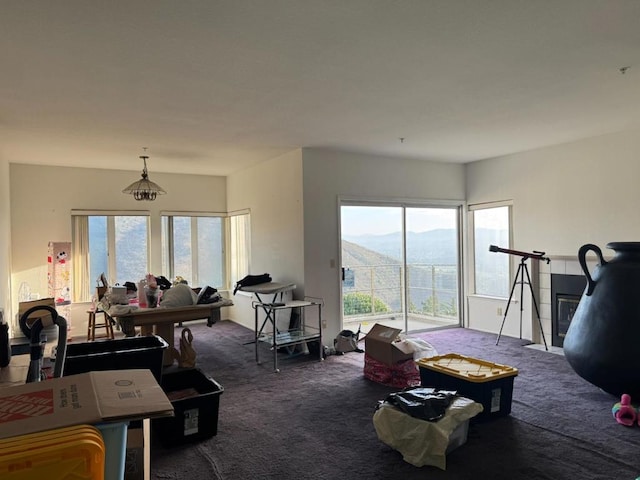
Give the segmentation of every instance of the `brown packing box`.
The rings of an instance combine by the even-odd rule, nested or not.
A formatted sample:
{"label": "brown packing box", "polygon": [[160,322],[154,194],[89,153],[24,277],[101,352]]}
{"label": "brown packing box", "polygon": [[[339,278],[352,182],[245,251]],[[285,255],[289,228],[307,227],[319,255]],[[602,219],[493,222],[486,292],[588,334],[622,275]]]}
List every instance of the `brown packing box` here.
{"label": "brown packing box", "polygon": [[379,324],[375,324],[365,337],[365,353],[374,359],[387,365],[392,365],[401,361],[409,359],[413,359],[413,352],[410,346],[403,342],[396,341],[401,330]]}
{"label": "brown packing box", "polygon": [[84,424],[94,424],[104,422],[124,421],[173,415],[173,406],[149,369],[133,369],[126,370],[96,371],[38,382],[0,388],[0,438],[4,438],[63,427]]}
{"label": "brown packing box", "polygon": [[[19,302],[19,307],[18,311],[19,317],[20,319],[26,311],[33,307],[40,306],[48,306],[55,309],[55,302],[54,298],[45,298],[43,299],[23,302]],[[44,326],[53,324],[51,315],[46,310],[42,309],[43,310],[38,310],[29,315],[27,321],[27,325],[31,326],[38,318],[42,318],[42,322]]]}

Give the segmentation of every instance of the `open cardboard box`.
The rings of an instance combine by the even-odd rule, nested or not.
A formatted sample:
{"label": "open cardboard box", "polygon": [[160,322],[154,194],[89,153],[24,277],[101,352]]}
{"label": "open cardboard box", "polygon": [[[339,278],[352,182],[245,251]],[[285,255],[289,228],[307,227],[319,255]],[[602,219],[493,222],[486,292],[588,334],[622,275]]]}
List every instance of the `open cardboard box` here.
{"label": "open cardboard box", "polygon": [[97,371],[51,379],[41,382],[29,383],[0,389],[0,438],[4,438],[74,425],[124,421],[173,415],[173,406],[149,369]]}
{"label": "open cardboard box", "polygon": [[404,341],[400,341],[398,336],[401,330],[376,323],[367,334],[365,337],[365,353],[374,359],[387,365],[393,365],[401,361],[409,359],[413,359],[413,349],[411,345]]}
{"label": "open cardboard box", "polygon": [[[29,301],[19,302],[18,314],[20,319],[23,316],[25,312],[31,308],[38,306],[47,306],[55,309],[56,306],[54,298],[44,298],[42,299]],[[40,318],[44,326],[51,325],[53,321],[50,313],[43,309],[32,312],[26,320],[27,325],[31,326],[36,320]]]}

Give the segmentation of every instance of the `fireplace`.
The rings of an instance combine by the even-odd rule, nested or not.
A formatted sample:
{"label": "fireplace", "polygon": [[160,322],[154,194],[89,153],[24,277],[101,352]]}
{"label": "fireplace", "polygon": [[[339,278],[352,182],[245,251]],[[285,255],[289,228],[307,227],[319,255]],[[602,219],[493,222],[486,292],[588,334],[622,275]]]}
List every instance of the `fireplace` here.
{"label": "fireplace", "polygon": [[572,317],[576,310],[581,296],[584,291],[587,282],[584,275],[551,274],[551,298],[552,316],[551,320],[552,340],[552,345],[558,347],[562,347],[565,335],[569,327]]}

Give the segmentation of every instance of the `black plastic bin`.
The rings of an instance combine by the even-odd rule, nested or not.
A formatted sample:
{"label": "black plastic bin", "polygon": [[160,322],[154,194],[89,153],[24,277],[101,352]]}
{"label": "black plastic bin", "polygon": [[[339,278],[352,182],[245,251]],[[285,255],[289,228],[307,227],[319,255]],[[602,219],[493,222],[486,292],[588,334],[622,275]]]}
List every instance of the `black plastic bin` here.
{"label": "black plastic bin", "polygon": [[422,386],[436,387],[447,390],[455,390],[460,395],[471,399],[483,405],[483,411],[471,419],[471,423],[482,421],[510,414],[511,409],[514,378],[519,374],[516,368],[454,353],[419,359],[417,363],[419,367]]}
{"label": "black plastic bin", "polygon": [[220,384],[206,375],[198,368],[165,372],[162,378],[161,386],[174,407],[174,417],[163,417],[152,420],[152,431],[157,439],[165,446],[172,446],[209,438],[216,435],[217,431],[220,397],[224,390]]}
{"label": "black plastic bin", "polygon": [[168,347],[168,343],[161,337],[154,335],[149,336],[129,337],[120,339],[81,343],[71,343],[67,345],[63,374],[65,376],[93,371],[128,369],[150,369],[159,384],[161,382],[164,350]]}

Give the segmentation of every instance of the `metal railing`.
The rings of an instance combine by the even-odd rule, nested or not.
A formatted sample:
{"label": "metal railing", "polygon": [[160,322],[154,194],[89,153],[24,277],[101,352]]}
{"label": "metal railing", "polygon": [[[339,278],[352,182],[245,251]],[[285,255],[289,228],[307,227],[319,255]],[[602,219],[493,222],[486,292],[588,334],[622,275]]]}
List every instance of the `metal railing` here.
{"label": "metal railing", "polygon": [[408,295],[408,314],[422,315],[434,317],[458,318],[458,272],[457,265],[444,265],[412,264],[407,266],[406,289],[405,286],[404,269],[402,264],[386,264],[384,265],[362,265],[350,268],[353,275],[353,286],[343,285],[343,310],[345,318],[400,314],[404,312],[405,294]]}

